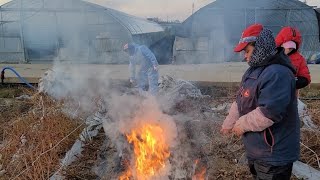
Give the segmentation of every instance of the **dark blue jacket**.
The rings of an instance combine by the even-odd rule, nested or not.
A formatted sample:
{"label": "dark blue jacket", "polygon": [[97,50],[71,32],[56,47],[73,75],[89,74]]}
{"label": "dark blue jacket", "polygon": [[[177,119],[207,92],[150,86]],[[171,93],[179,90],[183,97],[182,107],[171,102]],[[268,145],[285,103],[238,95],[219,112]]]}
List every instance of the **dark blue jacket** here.
{"label": "dark blue jacket", "polygon": [[249,160],[257,160],[276,166],[284,165],[298,160],[300,152],[300,126],[297,108],[297,98],[295,92],[295,83],[294,70],[288,58],[283,52],[283,50],[279,50],[277,54],[272,56],[265,62],[269,63],[256,67],[250,67],[243,76],[240,90],[237,96],[237,102],[240,116],[245,115],[258,107],[260,107],[263,114],[275,123],[270,127],[261,132],[248,132],[243,135],[243,141],[246,150],[247,156]]}

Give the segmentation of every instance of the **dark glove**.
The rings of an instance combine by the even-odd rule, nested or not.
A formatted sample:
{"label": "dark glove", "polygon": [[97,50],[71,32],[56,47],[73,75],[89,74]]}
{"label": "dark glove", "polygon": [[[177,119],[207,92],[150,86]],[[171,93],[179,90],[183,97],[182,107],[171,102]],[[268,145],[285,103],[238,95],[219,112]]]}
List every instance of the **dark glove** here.
{"label": "dark glove", "polygon": [[297,77],[296,78],[296,89],[300,89],[306,87],[309,83],[308,79],[304,77],[300,76],[299,76]]}

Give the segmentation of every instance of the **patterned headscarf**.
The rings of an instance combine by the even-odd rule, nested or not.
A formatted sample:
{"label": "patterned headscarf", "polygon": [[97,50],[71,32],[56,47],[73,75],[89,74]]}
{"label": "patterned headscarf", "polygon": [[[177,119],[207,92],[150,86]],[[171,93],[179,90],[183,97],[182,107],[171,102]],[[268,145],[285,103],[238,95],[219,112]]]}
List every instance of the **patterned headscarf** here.
{"label": "patterned headscarf", "polygon": [[261,32],[257,39],[255,43],[255,48],[251,57],[250,61],[248,62],[249,66],[254,67],[262,66],[263,65],[267,64],[268,58],[271,56],[275,55],[277,51],[276,49],[276,45],[275,40],[273,36],[273,34],[271,30],[264,28]]}

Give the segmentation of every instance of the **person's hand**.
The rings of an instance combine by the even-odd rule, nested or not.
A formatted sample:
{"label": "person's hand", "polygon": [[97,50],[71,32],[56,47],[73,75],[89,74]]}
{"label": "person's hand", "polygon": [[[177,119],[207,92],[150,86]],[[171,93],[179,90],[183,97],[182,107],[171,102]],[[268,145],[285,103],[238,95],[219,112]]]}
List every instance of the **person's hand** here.
{"label": "person's hand", "polygon": [[232,130],[233,133],[240,137],[241,136],[245,133],[243,129],[240,125],[236,123],[236,124]]}
{"label": "person's hand", "polygon": [[223,135],[227,135],[231,134],[231,129],[223,129],[223,127],[220,131],[221,134]]}
{"label": "person's hand", "polygon": [[129,81],[130,81],[130,83],[134,84],[135,82],[131,77]]}
{"label": "person's hand", "polygon": [[153,66],[153,68],[156,72],[158,69],[158,67],[157,66]]}

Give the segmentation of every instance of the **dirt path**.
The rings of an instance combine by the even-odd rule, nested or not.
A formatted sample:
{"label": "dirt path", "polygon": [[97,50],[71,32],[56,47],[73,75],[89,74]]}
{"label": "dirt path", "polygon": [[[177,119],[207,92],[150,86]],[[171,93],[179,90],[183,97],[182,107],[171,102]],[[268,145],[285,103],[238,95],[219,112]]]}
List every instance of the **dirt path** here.
{"label": "dirt path", "polygon": [[[242,76],[245,71],[249,66],[245,63],[238,62],[240,63],[226,63],[212,64],[190,65],[161,65],[159,69],[161,75],[168,75],[173,77],[182,79],[190,81],[209,82],[240,82]],[[84,64],[73,64],[69,66],[64,64],[65,71],[66,73],[70,72],[74,72],[76,70],[82,73],[78,73],[80,79],[82,74],[93,73],[99,76],[108,77],[112,79],[116,79],[127,80],[129,76],[128,67],[127,65],[106,65]],[[38,83],[40,78],[42,77],[47,70],[52,68],[52,64],[0,64],[0,69],[7,66],[14,67],[19,73],[22,77],[26,78],[29,82],[34,83]],[[312,83],[320,84],[320,65],[309,65],[310,70],[312,78]],[[7,70],[5,76],[7,77],[5,80],[6,83],[16,83],[20,82],[16,75],[11,72]]]}

